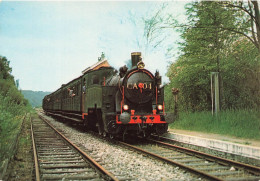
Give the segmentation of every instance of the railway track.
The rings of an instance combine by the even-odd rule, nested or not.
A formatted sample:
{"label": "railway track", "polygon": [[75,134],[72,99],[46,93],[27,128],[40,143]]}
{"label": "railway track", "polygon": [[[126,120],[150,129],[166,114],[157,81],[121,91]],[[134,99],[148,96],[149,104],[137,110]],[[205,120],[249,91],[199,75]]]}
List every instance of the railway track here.
{"label": "railway track", "polygon": [[[163,161],[188,170],[192,172],[198,176],[197,178],[205,178],[211,180],[232,180],[236,181],[243,180],[260,180],[260,168],[220,158],[203,153],[169,144],[170,143],[160,142],[156,140],[146,140],[142,142],[135,144],[128,144],[124,142],[120,142],[118,143],[143,153],[144,154],[152,156]],[[125,180],[135,180],[135,178],[122,179]],[[99,163],[106,168],[106,163]],[[113,171],[108,170],[115,175]],[[116,140],[113,141],[117,142]]]}
{"label": "railway track", "polygon": [[171,164],[176,165],[180,167],[188,170],[207,179],[212,180],[242,181],[246,180],[255,181],[260,181],[260,168],[253,166],[233,161],[210,155],[189,149],[177,146],[167,143],[151,139],[149,139],[144,142],[136,144],[130,144],[123,142],[119,143],[144,154],[149,155],[156,158]]}
{"label": "railway track", "polygon": [[31,127],[33,143],[35,163],[36,179],[37,181],[40,180],[118,180],[115,176],[105,169],[92,158],[71,142],[63,135],[59,132],[47,122],[42,119],[34,119],[31,123]]}

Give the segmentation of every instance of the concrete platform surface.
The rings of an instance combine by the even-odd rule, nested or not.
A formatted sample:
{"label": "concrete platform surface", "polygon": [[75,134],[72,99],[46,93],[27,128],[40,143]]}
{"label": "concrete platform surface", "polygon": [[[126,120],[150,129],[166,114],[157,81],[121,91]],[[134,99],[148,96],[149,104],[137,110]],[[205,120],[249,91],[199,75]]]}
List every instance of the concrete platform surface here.
{"label": "concrete platform surface", "polygon": [[211,149],[225,152],[255,159],[260,160],[260,140],[241,139],[232,137],[215,134],[208,133],[204,133],[184,130],[170,129],[168,133],[166,134],[168,138],[170,138],[180,142],[184,142],[185,143],[203,147],[209,148]]}

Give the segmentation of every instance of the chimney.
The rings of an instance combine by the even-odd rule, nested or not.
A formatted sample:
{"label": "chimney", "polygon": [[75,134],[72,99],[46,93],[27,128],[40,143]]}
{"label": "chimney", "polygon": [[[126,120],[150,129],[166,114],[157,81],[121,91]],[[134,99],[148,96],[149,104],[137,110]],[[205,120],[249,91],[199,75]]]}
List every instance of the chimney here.
{"label": "chimney", "polygon": [[132,52],[131,55],[132,68],[137,66],[137,64],[141,59],[141,52]]}

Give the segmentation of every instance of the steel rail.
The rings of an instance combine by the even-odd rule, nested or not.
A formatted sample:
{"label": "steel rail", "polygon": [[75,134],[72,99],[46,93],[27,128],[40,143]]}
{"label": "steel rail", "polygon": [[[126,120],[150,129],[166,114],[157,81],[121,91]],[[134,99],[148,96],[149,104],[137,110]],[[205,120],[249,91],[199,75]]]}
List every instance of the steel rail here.
{"label": "steel rail", "polygon": [[164,161],[171,164],[176,165],[180,167],[184,168],[196,174],[200,174],[202,176],[211,180],[219,181],[223,181],[224,180],[217,177],[210,175],[204,172],[200,171],[188,166],[182,164],[166,158],[162,157],[161,156],[147,151],[132,145],[128,144],[124,142],[119,141],[119,143],[123,145],[138,151],[142,153],[143,153],[147,154]]}
{"label": "steel rail", "polygon": [[39,117],[43,120],[56,132],[74,148],[85,158],[93,165],[94,165],[94,167],[98,169],[98,171],[107,176],[108,177],[107,179],[109,180],[118,181],[120,180],[113,175],[113,174],[108,171],[93,159],[89,156],[82,150],[68,139],[61,133],[48,122],[43,116],[39,115]]}
{"label": "steel rail", "polygon": [[[193,150],[186,148],[178,146],[163,142],[157,140],[149,139],[148,140],[153,142],[159,144],[175,149],[184,150],[186,152],[194,154],[194,153],[201,156],[206,157],[210,160],[213,161],[215,161],[222,164],[228,164],[242,169],[246,169],[249,172],[256,175],[260,175],[260,167],[258,167],[235,161],[215,156],[205,153],[194,150]],[[163,139],[165,139],[164,137]]]}
{"label": "steel rail", "polygon": [[39,168],[38,159],[36,146],[34,136],[33,129],[32,120],[30,116],[31,130],[32,144],[33,148],[34,160],[35,165],[35,169],[36,181],[40,181],[40,175]]}

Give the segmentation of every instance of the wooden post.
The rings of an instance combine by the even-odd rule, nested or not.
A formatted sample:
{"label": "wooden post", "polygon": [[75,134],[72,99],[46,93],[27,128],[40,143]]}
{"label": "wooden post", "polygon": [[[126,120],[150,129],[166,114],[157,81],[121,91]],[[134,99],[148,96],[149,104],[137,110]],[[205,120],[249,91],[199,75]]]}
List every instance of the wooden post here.
{"label": "wooden post", "polygon": [[[218,114],[220,110],[219,93],[219,72],[211,72],[211,90],[212,106],[212,115],[214,115],[214,112],[217,115]],[[215,109],[215,112],[214,111]]]}
{"label": "wooden post", "polygon": [[172,93],[174,97],[174,114],[176,117],[177,119],[178,117],[178,107],[177,102],[179,90],[178,88],[172,88]]}

